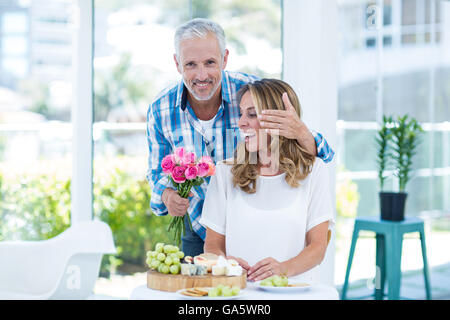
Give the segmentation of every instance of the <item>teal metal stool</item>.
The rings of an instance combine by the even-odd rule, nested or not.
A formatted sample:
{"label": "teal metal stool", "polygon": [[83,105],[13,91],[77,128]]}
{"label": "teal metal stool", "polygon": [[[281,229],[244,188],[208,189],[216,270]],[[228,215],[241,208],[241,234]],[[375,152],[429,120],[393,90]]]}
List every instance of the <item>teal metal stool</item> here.
{"label": "teal metal stool", "polygon": [[408,217],[401,221],[388,221],[382,220],[378,217],[362,217],[356,218],[354,228],[344,284],[342,291],[342,300],[346,299],[349,277],[357,240],[361,230],[372,231],[376,233],[376,264],[378,268],[377,277],[380,281],[376,281],[375,292],[374,297],[378,300],[382,300],[384,296],[384,287],[387,279],[388,284],[388,300],[399,300],[401,277],[401,260],[403,235],[406,233],[419,232],[420,236],[424,269],[423,269],[425,284],[426,298],[431,301],[431,294],[426,251],[424,224],[422,219],[414,217]]}

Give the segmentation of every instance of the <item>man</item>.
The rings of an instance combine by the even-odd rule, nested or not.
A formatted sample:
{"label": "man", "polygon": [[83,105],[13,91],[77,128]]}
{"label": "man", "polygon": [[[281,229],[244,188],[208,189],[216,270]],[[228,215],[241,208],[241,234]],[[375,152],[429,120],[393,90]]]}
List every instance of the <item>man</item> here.
{"label": "man", "polygon": [[[239,109],[236,93],[242,85],[258,79],[256,76],[225,71],[229,53],[225,46],[225,37],[223,29],[217,23],[204,19],[194,19],[178,27],[175,34],[175,51],[174,58],[177,69],[182,76],[182,81],[163,90],[149,107],[147,118],[147,137],[149,148],[149,169],[147,176],[152,189],[151,204],[152,211],[157,215],[183,216],[188,213],[192,223],[192,232],[186,223],[185,229],[186,233],[182,240],[182,249],[186,255],[194,256],[202,253],[206,231],[198,222],[200,218],[209,179],[201,186],[192,188],[189,200],[180,197],[160,167],[163,157],[173,152],[175,148],[182,146],[198,156],[208,154],[215,162],[232,157],[239,135],[238,127]],[[312,134],[296,114],[286,95],[283,99],[286,110],[270,110],[271,114],[260,115],[261,128],[269,130],[279,130],[279,134],[288,138],[295,139],[310,152],[317,155],[325,162],[331,161],[334,153],[319,133]]]}

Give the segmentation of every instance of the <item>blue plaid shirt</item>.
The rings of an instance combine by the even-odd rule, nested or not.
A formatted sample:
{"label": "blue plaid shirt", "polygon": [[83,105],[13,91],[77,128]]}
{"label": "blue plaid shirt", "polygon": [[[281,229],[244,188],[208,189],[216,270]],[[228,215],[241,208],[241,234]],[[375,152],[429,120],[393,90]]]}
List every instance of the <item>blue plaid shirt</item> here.
{"label": "blue plaid shirt", "polygon": [[[208,155],[216,162],[233,157],[233,153],[240,139],[238,124],[239,116],[239,107],[236,94],[242,85],[260,79],[254,76],[242,73],[222,71],[222,102],[213,123],[211,140],[208,140],[208,136],[189,104],[186,90],[182,81],[163,90],[149,107],[147,117],[147,137],[149,149],[149,167],[147,176],[152,192],[150,205],[153,213],[159,216],[167,215],[168,211],[162,200],[162,194],[165,188],[169,187],[175,189],[161,169],[161,161],[167,155],[172,153],[175,148],[183,146],[187,151],[195,152],[197,157]],[[194,187],[191,190],[194,195],[190,200],[188,211],[194,231],[204,240],[206,235],[206,230],[199,222],[207,188],[210,178],[208,177],[203,185]],[[334,153],[322,135],[316,132],[312,131],[317,145],[318,155],[325,163],[333,159]]]}

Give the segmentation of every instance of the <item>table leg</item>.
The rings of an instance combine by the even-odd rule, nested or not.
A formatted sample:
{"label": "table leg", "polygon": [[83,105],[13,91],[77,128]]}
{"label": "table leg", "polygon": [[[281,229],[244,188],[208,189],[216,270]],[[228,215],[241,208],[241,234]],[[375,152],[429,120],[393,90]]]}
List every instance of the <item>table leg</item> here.
{"label": "table leg", "polygon": [[376,264],[377,270],[376,268],[375,287],[375,300],[382,300],[384,295],[384,290],[386,274],[386,265],[385,258],[386,260],[385,253],[386,247],[385,238],[383,234],[376,234]]}
{"label": "table leg", "polygon": [[426,296],[427,300],[431,300],[431,293],[429,277],[428,267],[426,249],[426,245],[424,228],[422,225],[419,232],[420,234],[421,245],[422,249],[423,265],[424,280],[425,282]]}
{"label": "table leg", "polygon": [[386,236],[386,245],[387,249],[386,262],[387,271],[388,289],[388,296],[389,300],[398,300],[400,296],[401,272],[401,264],[402,246],[403,234],[397,231],[391,230]]}
{"label": "table leg", "polygon": [[352,238],[351,246],[347,267],[345,279],[342,292],[342,296],[341,299],[344,300],[346,299],[346,295],[348,287],[349,276],[356,245],[359,233],[359,228],[355,225]]}

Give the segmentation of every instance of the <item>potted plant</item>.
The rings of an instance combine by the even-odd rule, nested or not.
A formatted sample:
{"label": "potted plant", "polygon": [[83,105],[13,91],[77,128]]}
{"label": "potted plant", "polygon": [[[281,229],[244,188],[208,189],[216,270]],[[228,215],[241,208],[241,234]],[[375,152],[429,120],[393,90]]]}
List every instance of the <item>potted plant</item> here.
{"label": "potted plant", "polygon": [[[404,214],[407,195],[406,190],[406,186],[411,178],[412,160],[419,142],[419,136],[423,131],[419,123],[414,118],[410,118],[406,115],[395,120],[391,117],[383,116],[383,123],[377,134],[376,141],[378,148],[377,158],[378,172],[378,177],[380,185],[380,190],[379,194],[380,202],[381,219],[395,221],[400,221],[404,220]],[[398,178],[398,192],[384,192],[385,182],[389,170]]]}

